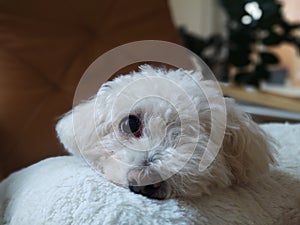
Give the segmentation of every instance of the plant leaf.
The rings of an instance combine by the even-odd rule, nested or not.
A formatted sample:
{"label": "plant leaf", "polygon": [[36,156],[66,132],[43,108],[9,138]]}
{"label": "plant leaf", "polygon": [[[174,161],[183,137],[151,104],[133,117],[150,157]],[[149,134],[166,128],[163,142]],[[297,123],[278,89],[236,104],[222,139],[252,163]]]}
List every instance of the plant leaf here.
{"label": "plant leaf", "polygon": [[284,42],[284,37],[273,32],[270,32],[270,33],[267,37],[262,40],[263,44],[268,45],[266,46],[276,45],[280,44],[283,40]]}
{"label": "plant leaf", "polygon": [[261,60],[263,64],[278,64],[279,62],[279,60],[277,56],[271,53],[267,52],[264,52],[260,53]]}
{"label": "plant leaf", "polygon": [[246,66],[251,63],[249,56],[247,52],[243,53],[245,52],[231,52],[229,56],[229,62],[238,67],[241,67]]}
{"label": "plant leaf", "polygon": [[252,72],[249,73],[243,72],[236,74],[234,78],[236,83],[240,84],[244,84],[251,85],[257,87],[259,86],[259,81],[256,77],[256,75]]}

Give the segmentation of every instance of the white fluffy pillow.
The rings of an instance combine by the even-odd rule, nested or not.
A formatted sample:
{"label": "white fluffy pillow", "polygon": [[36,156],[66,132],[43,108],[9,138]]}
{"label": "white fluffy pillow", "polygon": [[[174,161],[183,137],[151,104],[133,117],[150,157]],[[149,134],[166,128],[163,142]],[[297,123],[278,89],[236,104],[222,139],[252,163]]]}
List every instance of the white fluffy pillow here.
{"label": "white fluffy pillow", "polygon": [[140,195],[135,194],[124,188],[119,187],[105,180],[88,166],[84,160],[71,156],[59,157],[47,159],[13,174],[0,184],[0,224],[19,225],[25,224],[36,225],[57,225],[78,224],[82,225],[111,224],[205,224],[223,225],[228,224],[283,224],[300,224],[300,213],[297,207],[296,196],[300,188],[300,142],[299,138],[300,132],[300,125],[275,125],[263,125],[264,129],[280,141],[279,157],[280,167],[272,172],[270,177],[264,177],[246,186],[235,187],[219,190],[210,196],[204,196],[200,199],[180,200],[166,200],[162,201],[149,199]]}

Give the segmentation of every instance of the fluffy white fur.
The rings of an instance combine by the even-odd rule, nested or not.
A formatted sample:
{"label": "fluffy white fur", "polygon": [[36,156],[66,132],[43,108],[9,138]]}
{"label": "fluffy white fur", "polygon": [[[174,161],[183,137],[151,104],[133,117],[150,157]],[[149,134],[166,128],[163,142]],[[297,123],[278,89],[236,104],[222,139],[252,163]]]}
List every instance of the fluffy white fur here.
{"label": "fluffy white fur", "polygon": [[185,199],[168,199],[163,201],[150,199],[133,193],[126,189],[113,184],[94,171],[84,160],[75,156],[58,157],[47,159],[15,173],[0,183],[0,224],[7,225],[39,225],[43,224],[50,225],[89,225],[136,224],[151,225],[155,224],[172,225],[272,225],[300,225],[300,215],[295,196],[299,192],[300,182],[300,125],[276,124],[268,124],[261,127],[279,142],[278,155],[278,166],[270,168],[270,172],[244,185],[236,185],[226,188],[218,189],[211,195],[206,195],[199,198]]}
{"label": "fluffy white fur", "polygon": [[[237,108],[233,100],[227,98],[223,98],[217,90],[214,82],[203,79],[200,73],[182,70],[166,70],[143,66],[140,71],[119,77],[103,85],[96,96],[84,103],[78,105],[61,119],[56,127],[59,138],[67,150],[76,155],[82,155],[109,180],[119,185],[126,187],[130,186],[130,179],[133,177],[137,185],[144,186],[155,183],[163,182],[162,187],[148,197],[162,199],[176,197],[192,197],[210,193],[210,190],[246,183],[267,172],[274,159],[272,155],[273,147],[271,140],[251,119],[248,115]],[[225,136],[219,152],[211,165],[204,171],[199,170],[199,165],[206,149],[213,123],[217,127],[222,125],[218,118],[223,118],[227,119]],[[121,133],[119,127],[120,121],[130,114],[139,115],[143,126],[141,137],[127,136]],[[225,102],[226,110],[221,107],[220,99]],[[211,117],[212,113],[217,116]]]}

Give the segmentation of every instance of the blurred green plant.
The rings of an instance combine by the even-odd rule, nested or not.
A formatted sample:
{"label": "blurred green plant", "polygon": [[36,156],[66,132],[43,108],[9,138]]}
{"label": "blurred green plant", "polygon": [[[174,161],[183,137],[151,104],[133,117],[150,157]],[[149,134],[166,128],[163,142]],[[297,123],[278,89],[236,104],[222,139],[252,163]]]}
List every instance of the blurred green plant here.
{"label": "blurred green plant", "polygon": [[282,13],[282,6],[277,0],[219,0],[228,15],[228,25],[229,58],[228,57],[229,64],[233,65],[237,70],[237,71],[234,77],[236,83],[243,84],[249,84],[258,87],[260,81],[268,79],[270,75],[269,66],[280,63],[278,57],[272,53],[268,51],[268,47],[275,46],[283,42],[293,43],[300,52],[300,38],[296,33],[297,29],[299,32],[300,24],[291,24],[287,22]]}

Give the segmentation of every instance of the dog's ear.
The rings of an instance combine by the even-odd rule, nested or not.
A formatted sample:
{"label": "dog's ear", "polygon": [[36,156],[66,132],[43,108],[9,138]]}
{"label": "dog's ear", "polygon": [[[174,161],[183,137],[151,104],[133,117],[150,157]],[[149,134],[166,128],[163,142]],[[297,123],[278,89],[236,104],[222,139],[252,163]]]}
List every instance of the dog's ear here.
{"label": "dog's ear", "polygon": [[64,146],[67,151],[73,154],[79,154],[81,150],[83,150],[90,141],[88,140],[95,134],[94,111],[94,99],[80,104],[75,107],[69,112],[64,115],[58,122],[56,126],[56,130],[58,137],[60,141]]}
{"label": "dog's ear", "polygon": [[273,157],[274,147],[274,143],[270,137],[253,121],[249,115],[238,109],[233,100],[228,99],[226,100],[227,112],[227,125],[225,137],[223,143],[223,152],[227,163],[237,183],[244,182],[248,182],[252,178],[269,171],[269,165],[274,163],[275,161]]}

